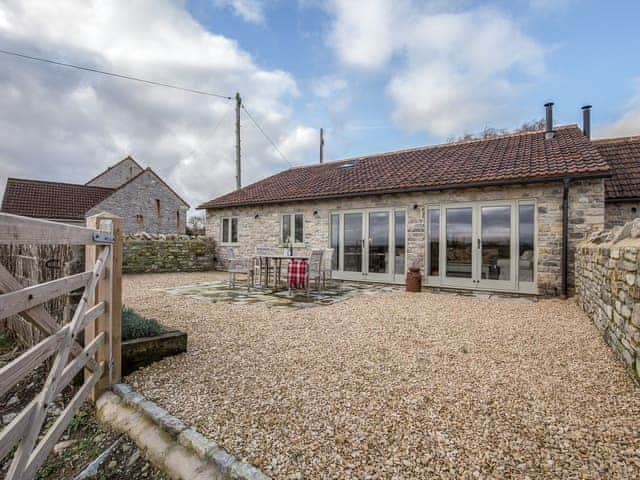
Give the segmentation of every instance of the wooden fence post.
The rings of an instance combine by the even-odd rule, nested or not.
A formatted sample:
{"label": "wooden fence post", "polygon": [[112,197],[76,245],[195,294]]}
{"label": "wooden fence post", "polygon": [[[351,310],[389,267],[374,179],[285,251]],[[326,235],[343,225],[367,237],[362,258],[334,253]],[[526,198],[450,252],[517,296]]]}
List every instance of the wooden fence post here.
{"label": "wooden fence post", "polygon": [[[105,300],[108,306],[104,314],[88,324],[85,330],[85,345],[89,344],[101,332],[106,332],[106,340],[104,344],[96,353],[96,359],[98,363],[105,361],[107,366],[105,374],[93,388],[91,396],[94,401],[106,390],[110,388],[111,384],[121,380],[121,317],[122,295],[122,251],[123,247],[122,228],[122,218],[108,213],[100,213],[87,218],[87,227],[92,229],[108,231],[113,234],[114,240],[106,267],[106,274],[98,283],[91,306]],[[105,246],[97,245],[88,245],[86,249],[86,261],[87,269],[91,268]],[[85,369],[85,379],[89,378],[90,372]]]}

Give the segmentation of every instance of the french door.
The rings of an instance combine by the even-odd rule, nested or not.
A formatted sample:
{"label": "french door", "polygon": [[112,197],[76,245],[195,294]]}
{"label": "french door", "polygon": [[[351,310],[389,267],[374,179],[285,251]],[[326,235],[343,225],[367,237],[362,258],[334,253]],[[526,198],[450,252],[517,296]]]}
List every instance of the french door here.
{"label": "french door", "polygon": [[333,276],[338,279],[398,283],[403,283],[406,271],[406,212],[402,209],[370,209],[331,213],[331,245],[334,250]]}
{"label": "french door", "polygon": [[534,206],[532,201],[511,201],[507,202],[483,202],[448,204],[426,208],[427,234],[427,284],[467,288],[535,293],[535,254],[534,243],[535,229]]}

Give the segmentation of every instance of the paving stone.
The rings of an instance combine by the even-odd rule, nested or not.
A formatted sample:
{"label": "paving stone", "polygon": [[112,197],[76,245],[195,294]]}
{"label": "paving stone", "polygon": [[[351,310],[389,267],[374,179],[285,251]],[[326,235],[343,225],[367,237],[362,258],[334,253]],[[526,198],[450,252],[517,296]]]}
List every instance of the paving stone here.
{"label": "paving stone", "polygon": [[239,284],[234,288],[230,288],[228,281],[215,281],[204,284],[179,287],[166,289],[168,293],[206,300],[216,303],[229,303],[239,305],[244,305],[261,302],[273,307],[287,307],[297,309],[304,309],[321,305],[328,305],[346,300],[358,295],[375,295],[381,292],[390,293],[404,290],[403,286],[390,286],[382,284],[362,284],[346,282],[333,282],[320,292],[312,290],[307,297],[306,292],[294,291],[293,295],[289,295],[288,289],[275,291],[264,289],[254,288],[248,293],[246,286]]}

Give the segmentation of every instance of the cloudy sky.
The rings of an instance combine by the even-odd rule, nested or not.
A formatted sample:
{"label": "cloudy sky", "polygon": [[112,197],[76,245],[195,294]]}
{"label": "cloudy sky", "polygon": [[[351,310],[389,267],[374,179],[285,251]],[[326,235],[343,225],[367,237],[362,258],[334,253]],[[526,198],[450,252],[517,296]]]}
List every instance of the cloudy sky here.
{"label": "cloudy sky", "polygon": [[[276,143],[281,156],[243,113],[242,124],[244,184],[294,165],[317,162],[319,127],[326,128],[326,158],[331,159],[433,143],[488,127],[513,129],[525,121],[541,118],[545,101],[555,100],[557,123],[579,123],[581,104],[592,103],[595,136],[640,134],[640,38],[637,33],[640,2],[569,0],[470,1],[354,0],[154,0],[54,1],[0,0],[0,49],[17,52],[232,96],[239,90],[250,113]],[[194,205],[234,189],[234,105],[231,101],[176,91],[0,55],[0,192],[8,176],[82,183],[128,154],[155,170]]]}

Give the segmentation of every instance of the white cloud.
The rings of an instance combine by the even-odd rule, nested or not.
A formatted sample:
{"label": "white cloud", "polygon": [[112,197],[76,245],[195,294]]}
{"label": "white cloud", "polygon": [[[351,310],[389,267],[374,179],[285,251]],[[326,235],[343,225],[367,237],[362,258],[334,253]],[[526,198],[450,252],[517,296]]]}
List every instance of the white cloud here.
{"label": "white cloud", "polygon": [[214,0],[214,3],[219,7],[226,7],[231,9],[235,15],[239,16],[248,22],[258,24],[263,24],[265,19],[264,14],[263,2],[259,0]]}
{"label": "white cloud", "polygon": [[[334,15],[329,41],[341,62],[347,66],[374,69],[388,67],[388,93],[393,103],[393,117],[398,124],[408,130],[425,130],[444,136],[482,128],[486,123],[503,119],[505,107],[516,98],[527,82],[544,73],[544,50],[539,44],[525,34],[512,19],[494,9],[477,8],[449,13],[442,8],[451,8],[440,2],[432,3],[403,1],[397,2],[377,0],[365,9],[358,4],[347,0],[331,0],[329,11]],[[358,15],[359,10],[366,10],[363,15]]]}
{"label": "white cloud", "polygon": [[323,99],[329,99],[341,93],[348,88],[348,82],[342,77],[335,75],[327,75],[315,79],[312,83],[312,91],[314,95]]}
{"label": "white cloud", "polygon": [[292,158],[299,158],[300,156],[307,155],[315,148],[319,148],[319,131],[309,127],[298,126],[297,128],[282,137],[279,142],[278,148],[287,159]]}
{"label": "white cloud", "polygon": [[619,118],[611,123],[600,126],[595,131],[595,136],[602,138],[627,136],[636,135],[640,135],[640,78],[637,82],[638,94],[629,100],[626,104],[624,110]]}
{"label": "white cloud", "polygon": [[334,16],[334,20],[328,42],[336,51],[340,60],[347,65],[365,68],[378,68],[384,66],[389,60],[395,48],[397,40],[393,31],[394,21],[394,13],[403,8],[404,0],[394,2],[383,0],[368,0],[365,5],[357,0],[328,0],[328,11]]}
{"label": "white cloud", "polygon": [[[128,154],[156,170],[194,205],[230,190],[235,186],[233,102],[165,89],[10,57],[1,57],[0,78],[0,175],[83,182]],[[168,1],[82,1],[35,2],[11,1],[0,4],[0,42],[8,49],[69,62],[229,95],[239,91],[252,114],[275,139],[288,139],[291,162],[307,159],[308,138],[294,134],[307,128],[292,120],[288,104],[298,91],[296,82],[287,72],[263,69],[231,39],[207,31],[182,8],[182,4]],[[247,119],[242,118],[243,184],[254,181],[283,167],[282,160],[274,156],[273,149]]]}

